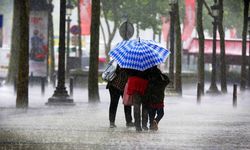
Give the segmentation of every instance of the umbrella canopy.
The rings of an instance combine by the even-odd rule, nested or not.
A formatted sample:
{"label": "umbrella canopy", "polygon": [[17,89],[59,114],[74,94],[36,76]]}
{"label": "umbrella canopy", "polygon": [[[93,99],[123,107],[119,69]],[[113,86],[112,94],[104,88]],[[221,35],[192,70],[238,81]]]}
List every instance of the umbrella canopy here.
{"label": "umbrella canopy", "polygon": [[161,46],[157,43],[155,41],[149,40],[139,40],[135,39],[133,40],[123,41],[117,44],[115,48],[110,51],[109,54],[113,59],[115,59],[121,68],[126,68],[138,70],[143,71],[154,66],[164,62],[170,53],[170,51]]}

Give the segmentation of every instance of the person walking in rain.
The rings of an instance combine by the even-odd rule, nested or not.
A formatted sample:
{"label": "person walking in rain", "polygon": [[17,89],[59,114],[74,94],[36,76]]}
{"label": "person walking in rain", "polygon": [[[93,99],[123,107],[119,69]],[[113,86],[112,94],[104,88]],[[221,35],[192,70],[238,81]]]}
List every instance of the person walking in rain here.
{"label": "person walking in rain", "polygon": [[[116,74],[118,75],[111,81],[109,81],[106,88],[109,89],[110,97],[110,99],[109,114],[110,128],[115,128],[116,126],[115,121],[117,109],[120,97],[124,95],[123,94],[124,88],[128,78],[127,74],[125,70],[119,67],[119,65],[117,65]],[[126,124],[127,127],[133,127],[134,125],[134,123],[132,121],[131,108],[132,110],[131,106],[124,106],[124,108]]]}
{"label": "person walking in rain", "polygon": [[129,76],[127,85],[128,89],[127,94],[132,96],[134,100],[134,115],[136,130],[138,131],[142,131],[142,123],[144,127],[144,118],[142,122],[141,115],[141,111],[142,101],[142,97],[144,94],[148,84],[147,75],[148,70],[154,66],[163,63],[169,55],[170,51],[161,46],[157,42],[150,40],[145,40],[138,38],[140,39],[129,40],[125,40],[117,44],[109,53],[110,57],[111,57],[117,61],[121,68],[126,68]]}
{"label": "person walking in rain", "polygon": [[148,77],[149,83],[144,95],[143,99],[148,111],[150,127],[150,130],[158,130],[158,125],[160,121],[164,115],[164,99],[165,95],[164,92],[166,87],[169,83],[170,82],[168,77],[164,74],[163,74],[156,66],[151,69]]}
{"label": "person walking in rain", "polygon": [[[128,86],[127,93],[128,95],[132,95],[133,97],[134,116],[135,122],[136,131],[142,131],[142,129],[147,130],[148,130],[147,126],[148,116],[147,108],[145,106],[142,102],[143,102],[143,96],[145,92],[146,87],[147,89],[148,82],[147,78],[149,69],[148,69],[144,71],[140,71],[132,69],[127,69],[127,72],[129,76],[127,86]],[[142,106],[142,110],[141,108]]]}

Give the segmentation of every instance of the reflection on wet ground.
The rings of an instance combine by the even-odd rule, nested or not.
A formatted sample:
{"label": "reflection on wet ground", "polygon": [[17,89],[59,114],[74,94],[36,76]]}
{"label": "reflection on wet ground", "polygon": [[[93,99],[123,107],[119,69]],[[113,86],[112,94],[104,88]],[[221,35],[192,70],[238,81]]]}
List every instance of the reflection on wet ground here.
{"label": "reflection on wet ground", "polygon": [[233,150],[238,149],[250,149],[250,107],[249,92],[239,93],[238,98],[238,104],[237,108],[232,108],[232,88],[227,95],[213,97],[207,95],[203,97],[200,105],[196,105],[196,95],[191,93],[196,93],[195,87],[184,90],[183,97],[171,97],[167,96],[165,99],[165,115],[159,125],[159,130],[155,132],[149,131],[145,131],[138,133],[132,128],[126,128],[122,102],[119,103],[116,120],[117,128],[113,129],[108,128],[109,126],[108,116],[109,98],[108,92],[104,86],[100,86],[100,91],[101,103],[95,104],[89,104],[87,98],[87,89],[75,89],[74,96],[75,106],[67,107],[53,107],[44,105],[53,93],[53,88],[46,89],[45,97],[40,95],[40,87],[34,87],[30,89],[30,107],[27,109],[15,109],[15,98],[11,87],[0,87],[1,96],[0,103],[0,149],[29,149],[42,150],[46,149],[57,150],[79,149],[86,150],[104,150],[109,149],[113,150],[122,149],[122,150],[141,149],[229,149]]}

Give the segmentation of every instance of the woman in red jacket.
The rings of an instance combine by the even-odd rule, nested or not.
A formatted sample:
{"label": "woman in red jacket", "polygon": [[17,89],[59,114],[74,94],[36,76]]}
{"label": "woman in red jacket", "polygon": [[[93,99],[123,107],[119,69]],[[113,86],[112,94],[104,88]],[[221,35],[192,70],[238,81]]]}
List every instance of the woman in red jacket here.
{"label": "woman in red jacket", "polygon": [[[144,71],[140,71],[132,69],[127,69],[127,72],[129,76],[128,81],[128,89],[127,94],[129,95],[133,95],[134,116],[135,122],[136,131],[142,131],[142,129],[147,130],[149,129],[147,127],[148,115],[146,106],[142,103],[143,101],[143,96],[147,87],[148,83],[148,72],[149,72],[151,68]],[[142,111],[141,109],[142,106]]]}

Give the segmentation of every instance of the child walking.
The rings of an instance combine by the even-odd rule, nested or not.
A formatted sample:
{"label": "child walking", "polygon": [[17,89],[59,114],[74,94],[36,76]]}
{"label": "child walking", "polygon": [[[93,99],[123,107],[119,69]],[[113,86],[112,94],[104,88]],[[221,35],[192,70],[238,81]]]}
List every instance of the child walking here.
{"label": "child walking", "polygon": [[151,72],[149,76],[149,82],[144,99],[147,107],[149,117],[150,129],[151,130],[158,130],[158,125],[160,121],[164,115],[164,99],[165,95],[164,92],[166,87],[169,83],[170,82],[168,77],[164,74],[156,67],[154,67]]}

